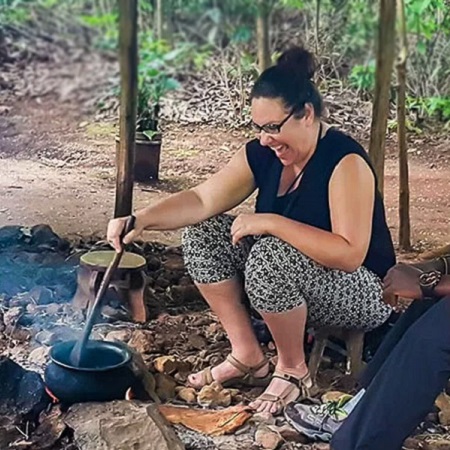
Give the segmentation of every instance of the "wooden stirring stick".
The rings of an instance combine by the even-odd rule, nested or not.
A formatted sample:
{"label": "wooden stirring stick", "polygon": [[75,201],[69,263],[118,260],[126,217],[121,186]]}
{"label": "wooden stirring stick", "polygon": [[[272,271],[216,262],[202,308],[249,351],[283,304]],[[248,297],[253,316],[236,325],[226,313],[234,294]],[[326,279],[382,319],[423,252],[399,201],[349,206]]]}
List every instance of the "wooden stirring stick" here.
{"label": "wooden stirring stick", "polygon": [[[86,349],[86,345],[90,335],[103,297],[110,283],[112,276],[118,267],[124,252],[124,245],[122,243],[120,252],[116,252],[104,275],[93,305],[92,306],[83,331],[83,334],[72,349],[70,356],[70,362],[75,367],[80,367],[83,361],[83,357]],[[135,216],[132,215],[127,222],[121,237],[121,241],[134,228],[135,222]]]}

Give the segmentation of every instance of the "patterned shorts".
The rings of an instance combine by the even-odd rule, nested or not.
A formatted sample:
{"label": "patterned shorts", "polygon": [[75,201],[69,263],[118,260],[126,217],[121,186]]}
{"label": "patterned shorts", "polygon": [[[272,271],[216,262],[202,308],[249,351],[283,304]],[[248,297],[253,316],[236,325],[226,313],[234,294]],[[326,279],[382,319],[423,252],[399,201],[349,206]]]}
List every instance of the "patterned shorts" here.
{"label": "patterned shorts", "polygon": [[232,246],[230,229],[234,219],[231,215],[223,214],[186,228],[183,233],[183,248],[185,263],[188,271],[195,282],[205,284],[215,283],[239,276],[244,280],[244,288],[251,304],[257,311],[277,313],[288,311],[306,303],[308,310],[308,324],[318,326],[335,326],[371,330],[384,323],[391,313],[391,308],[382,302],[382,285],[379,277],[363,266],[351,273],[324,267],[303,254],[289,244],[273,236],[265,236],[256,240],[250,237],[236,246]]}

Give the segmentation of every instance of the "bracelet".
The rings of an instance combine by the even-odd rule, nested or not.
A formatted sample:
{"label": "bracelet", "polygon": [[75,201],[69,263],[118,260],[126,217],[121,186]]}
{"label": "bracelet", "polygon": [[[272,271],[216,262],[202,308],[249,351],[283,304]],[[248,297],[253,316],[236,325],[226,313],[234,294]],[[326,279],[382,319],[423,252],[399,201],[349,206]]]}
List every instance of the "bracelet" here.
{"label": "bracelet", "polygon": [[444,269],[443,274],[448,275],[450,274],[449,270],[450,262],[449,264],[450,255],[444,255],[446,256],[442,256],[438,259],[442,261],[444,265]]}

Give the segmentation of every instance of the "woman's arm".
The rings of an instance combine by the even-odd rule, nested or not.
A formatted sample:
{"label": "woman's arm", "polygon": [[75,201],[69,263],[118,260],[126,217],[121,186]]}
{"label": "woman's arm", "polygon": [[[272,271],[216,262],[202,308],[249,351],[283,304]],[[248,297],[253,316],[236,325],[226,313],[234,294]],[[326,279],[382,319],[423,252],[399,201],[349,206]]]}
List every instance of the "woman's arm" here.
{"label": "woman's arm", "polygon": [[450,296],[450,275],[444,275],[439,283],[434,290],[435,294],[437,297],[441,297]]}
{"label": "woman's arm", "polygon": [[[151,230],[167,230],[179,228],[196,223],[223,212],[228,211],[242,202],[253,193],[256,188],[254,178],[247,160],[245,149],[241,149],[230,161],[226,166],[207,180],[194,188],[174,194],[154,204],[135,212],[136,220],[134,230],[124,238],[124,243],[129,243],[138,237],[144,229]],[[121,248],[120,237],[126,222],[127,218],[117,218],[109,222],[107,234],[107,239],[118,252]]]}
{"label": "woman's arm", "polygon": [[196,223],[229,210],[241,203],[255,191],[255,184],[252,172],[246,159],[245,148],[236,154],[225,167],[204,182],[194,188],[171,195],[167,198],[136,212],[136,217],[141,227],[150,230],[166,230],[179,228]]}
{"label": "woman's arm", "polygon": [[359,155],[351,154],[343,158],[335,169],[329,183],[329,197],[332,232],[325,231],[281,216],[271,215],[268,219],[267,232],[289,243],[303,253],[319,263],[327,267],[351,272],[360,267],[364,260],[370,243],[375,191],[375,181],[372,171],[365,161]]}

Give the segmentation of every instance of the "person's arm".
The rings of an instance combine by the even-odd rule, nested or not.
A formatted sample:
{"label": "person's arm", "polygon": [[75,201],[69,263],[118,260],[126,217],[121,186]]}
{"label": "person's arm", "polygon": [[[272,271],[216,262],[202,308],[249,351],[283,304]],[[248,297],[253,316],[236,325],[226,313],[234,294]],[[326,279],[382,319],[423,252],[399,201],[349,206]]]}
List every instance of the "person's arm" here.
{"label": "person's arm", "polygon": [[450,256],[444,256],[428,261],[423,261],[418,263],[414,263],[413,266],[418,268],[425,272],[430,271],[436,270],[440,272],[445,275],[450,275]]}
{"label": "person's arm", "polygon": [[[224,168],[199,185],[191,189],[174,194],[154,204],[135,212],[135,229],[124,238],[124,243],[129,243],[138,237],[144,229],[149,230],[165,230],[176,229],[199,222],[213,216],[231,209],[242,202],[253,193],[256,188],[253,175],[247,160],[245,149],[241,149]],[[107,238],[116,250],[120,249],[120,236],[124,228],[127,218],[112,219],[108,225]]]}
{"label": "person's arm", "polygon": [[441,297],[450,296],[450,275],[443,275],[442,278],[439,283],[434,290],[436,297]]}
{"label": "person's arm", "polygon": [[329,184],[329,197],[332,232],[325,231],[278,215],[272,215],[268,220],[267,232],[287,242],[312,259],[327,267],[351,272],[360,267],[366,256],[370,242],[375,191],[375,181],[372,171],[365,161],[358,155],[353,154],[345,156],[335,169]]}
{"label": "person's arm", "polygon": [[[422,291],[420,285],[420,275],[424,272],[414,265],[410,265],[399,263],[390,269],[384,279],[384,301],[394,306],[397,302],[397,297],[412,299],[422,299],[423,297]],[[450,275],[443,275],[440,281],[435,288],[433,293],[436,298],[438,298],[450,295]]]}

